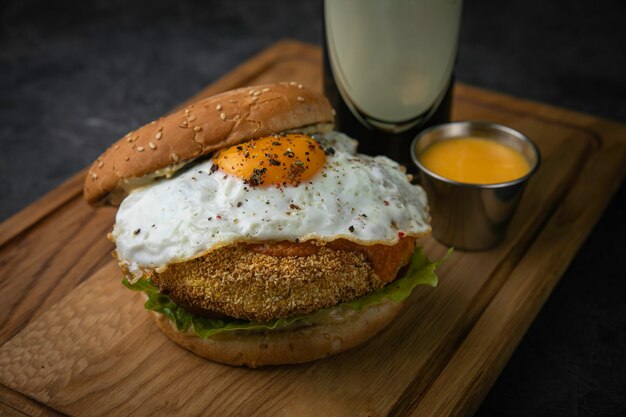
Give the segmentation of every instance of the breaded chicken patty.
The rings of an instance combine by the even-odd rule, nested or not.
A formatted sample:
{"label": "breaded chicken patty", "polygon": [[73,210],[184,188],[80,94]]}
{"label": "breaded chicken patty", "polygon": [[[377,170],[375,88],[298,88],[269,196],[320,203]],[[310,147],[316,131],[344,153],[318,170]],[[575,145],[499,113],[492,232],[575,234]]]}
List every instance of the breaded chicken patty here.
{"label": "breaded chicken patty", "polygon": [[259,322],[301,314],[306,314],[344,302],[351,301],[385,285],[394,279],[401,268],[408,263],[415,246],[414,238],[404,238],[394,246],[377,245],[363,246],[345,241],[336,241],[325,244],[315,242],[297,243],[286,242],[258,245],[237,245],[219,249],[192,260],[171,265],[164,271],[155,273],[152,280],[161,292],[168,295],[179,304],[195,312],[202,312],[210,316],[218,317],[222,315]]}

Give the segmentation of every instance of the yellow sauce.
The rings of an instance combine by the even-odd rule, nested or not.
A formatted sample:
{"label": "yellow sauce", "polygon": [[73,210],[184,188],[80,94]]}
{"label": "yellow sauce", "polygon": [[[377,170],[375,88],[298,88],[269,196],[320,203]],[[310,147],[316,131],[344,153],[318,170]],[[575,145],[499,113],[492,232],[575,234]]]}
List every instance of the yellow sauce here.
{"label": "yellow sauce", "polygon": [[445,140],[432,144],[418,157],[422,165],[432,172],[448,179],[463,183],[482,184],[500,183],[514,180],[523,176],[529,172],[530,166],[525,157],[517,151],[507,146],[495,141],[477,138],[468,137]]}

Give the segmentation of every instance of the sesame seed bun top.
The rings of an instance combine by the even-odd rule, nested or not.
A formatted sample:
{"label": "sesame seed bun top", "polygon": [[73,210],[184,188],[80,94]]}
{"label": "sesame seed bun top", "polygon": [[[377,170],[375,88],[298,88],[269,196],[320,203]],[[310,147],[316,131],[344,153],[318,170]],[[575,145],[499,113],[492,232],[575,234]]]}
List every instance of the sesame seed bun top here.
{"label": "sesame seed bun top", "polygon": [[90,167],[84,185],[84,197],[90,203],[107,202],[118,204],[124,194],[124,187],[138,179],[165,176],[177,168],[198,157],[252,139],[288,130],[333,123],[333,111],[327,99],[322,95],[297,83],[290,82],[235,89],[197,102],[177,112],[154,121],[129,133],[106,150]]}

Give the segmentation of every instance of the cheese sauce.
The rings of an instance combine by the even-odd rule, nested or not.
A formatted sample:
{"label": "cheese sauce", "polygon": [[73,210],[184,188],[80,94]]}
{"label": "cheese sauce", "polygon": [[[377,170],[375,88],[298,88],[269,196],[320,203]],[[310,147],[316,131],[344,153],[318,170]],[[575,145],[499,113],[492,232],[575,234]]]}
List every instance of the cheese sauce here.
{"label": "cheese sauce", "polygon": [[480,184],[489,184],[507,182],[517,179],[527,174],[530,170],[530,164],[522,154],[512,148],[498,142],[479,138],[467,137],[445,140],[432,144],[420,155],[419,159],[422,165],[433,173],[448,179],[463,183]]}

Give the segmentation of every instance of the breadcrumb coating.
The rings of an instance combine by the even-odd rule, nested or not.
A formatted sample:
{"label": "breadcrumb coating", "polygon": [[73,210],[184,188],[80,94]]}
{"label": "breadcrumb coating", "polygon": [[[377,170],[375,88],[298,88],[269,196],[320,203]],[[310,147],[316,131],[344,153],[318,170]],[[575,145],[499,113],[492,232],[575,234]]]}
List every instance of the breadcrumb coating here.
{"label": "breadcrumb coating", "polygon": [[186,262],[170,265],[164,272],[155,272],[152,279],[162,292],[183,303],[242,319],[262,322],[311,312],[355,299],[386,284],[374,270],[364,254],[356,251],[338,250],[322,247],[315,253],[308,256],[274,256],[252,251],[243,244],[220,249]]}

